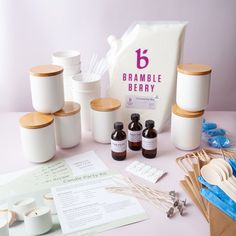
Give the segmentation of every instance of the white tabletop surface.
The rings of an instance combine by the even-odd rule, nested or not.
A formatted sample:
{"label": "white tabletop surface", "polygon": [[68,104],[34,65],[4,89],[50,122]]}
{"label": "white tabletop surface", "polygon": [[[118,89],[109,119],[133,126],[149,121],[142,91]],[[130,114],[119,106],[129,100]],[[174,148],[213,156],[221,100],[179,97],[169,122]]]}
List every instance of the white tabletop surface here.
{"label": "white tabletop surface", "polygon": [[[135,160],[141,160],[146,163],[168,172],[168,174],[155,185],[155,188],[166,191],[175,190],[179,192],[182,198],[187,198],[189,204],[186,210],[186,214],[182,217],[178,215],[171,219],[167,218],[165,214],[157,209],[147,202],[140,201],[149,216],[148,220],[108,231],[98,234],[104,236],[116,236],[132,234],[132,235],[141,236],[145,235],[150,236],[162,235],[165,236],[181,235],[202,236],[209,235],[209,226],[199,211],[179,186],[179,181],[184,175],[175,163],[175,159],[185,153],[173,147],[170,141],[170,131],[162,132],[158,137],[158,156],[154,159],[147,159],[143,158],[140,151],[136,152],[128,151],[127,160],[119,162],[112,159],[110,153],[110,145],[99,144],[92,140],[91,133],[87,132],[82,134],[82,143],[77,147],[66,150],[58,150],[54,160],[68,157],[72,155],[82,153],[87,151],[94,150],[110,169],[114,169],[120,171],[124,176],[129,174],[124,170],[129,164]],[[2,174],[26,168],[35,165],[28,162],[24,159],[21,147],[18,120],[23,113],[0,113],[0,141],[1,153],[0,158],[1,162],[0,167],[0,174]],[[206,112],[205,117],[208,121],[216,122],[219,127],[226,129],[229,133],[233,143],[235,143],[236,131],[236,112]],[[142,183],[148,183],[144,181]]]}

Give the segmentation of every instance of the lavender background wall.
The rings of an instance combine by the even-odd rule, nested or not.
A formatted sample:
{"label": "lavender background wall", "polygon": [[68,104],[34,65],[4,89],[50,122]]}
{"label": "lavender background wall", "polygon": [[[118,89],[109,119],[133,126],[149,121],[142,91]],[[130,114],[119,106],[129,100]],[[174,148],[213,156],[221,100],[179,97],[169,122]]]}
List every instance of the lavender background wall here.
{"label": "lavender background wall", "polygon": [[94,51],[101,56],[105,54],[109,48],[106,39],[110,33],[120,37],[133,21],[144,20],[185,20],[189,21],[186,35],[184,55],[184,62],[199,63],[206,63],[213,67],[211,92],[209,110],[236,110],[236,24],[236,0],[230,0],[129,0],[40,0],[36,1],[28,0],[0,0],[0,93],[1,97],[0,104],[0,111],[26,111],[32,109],[28,73],[30,67],[39,64],[50,63],[50,56],[53,51],[68,49],[77,49],[81,51],[82,57],[82,63],[88,61]]}

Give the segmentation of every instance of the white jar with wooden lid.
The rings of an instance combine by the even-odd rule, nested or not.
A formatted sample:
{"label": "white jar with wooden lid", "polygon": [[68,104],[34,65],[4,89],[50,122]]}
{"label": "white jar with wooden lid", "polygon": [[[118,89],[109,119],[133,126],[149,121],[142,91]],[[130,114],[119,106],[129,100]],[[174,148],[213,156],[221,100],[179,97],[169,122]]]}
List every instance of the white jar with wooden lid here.
{"label": "white jar with wooden lid", "polygon": [[31,112],[33,113],[28,113],[21,117],[19,121],[21,134],[21,139],[23,151],[25,158],[32,162],[39,163],[45,162],[53,158],[56,153],[56,148],[54,132],[54,119],[52,115],[44,114],[36,112]]}
{"label": "white jar with wooden lid", "polygon": [[172,108],[171,130],[171,136],[172,142],[178,149],[185,150],[191,150],[195,149],[199,147],[201,142],[202,124],[203,115],[204,111],[192,112],[191,112],[181,109],[176,103]]}
{"label": "white jar with wooden lid", "polygon": [[55,123],[56,143],[59,147],[64,148],[70,148],[75,146],[79,144],[81,140],[81,122],[80,109],[80,105],[77,103],[70,101],[66,101],[64,107],[59,111],[55,113],[54,112]]}
{"label": "white jar with wooden lid", "polygon": [[39,112],[46,113],[53,113],[61,109],[64,105],[64,100],[63,77],[63,68],[59,66],[55,65],[40,65],[42,66],[37,66],[30,69],[30,79],[32,99],[32,103],[35,110]]}
{"label": "white jar with wooden lid", "polygon": [[92,100],[90,104],[91,110],[91,118],[92,134],[95,141],[102,143],[110,143],[111,141],[111,134],[113,130],[113,126],[115,122],[119,120],[119,109],[121,105],[120,101],[116,99],[112,98],[99,98]]}
{"label": "white jar with wooden lid", "polygon": [[177,87],[176,102],[178,106],[185,110],[190,111],[199,111],[204,109],[207,107],[209,100],[210,85],[211,75],[211,67],[206,65],[196,64],[181,64],[177,66],[178,75],[177,76]]}

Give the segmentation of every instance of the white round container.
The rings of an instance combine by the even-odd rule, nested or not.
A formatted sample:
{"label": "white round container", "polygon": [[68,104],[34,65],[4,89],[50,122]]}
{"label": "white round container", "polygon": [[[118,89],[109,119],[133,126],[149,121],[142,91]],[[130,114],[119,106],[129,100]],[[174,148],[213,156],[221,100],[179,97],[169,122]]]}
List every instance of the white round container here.
{"label": "white round container", "polygon": [[210,83],[211,77],[211,69],[208,65],[192,64],[182,64],[177,66],[178,73],[177,78],[177,87],[176,102],[178,106],[185,110],[190,111],[199,111],[204,109],[207,107],[209,100]]}
{"label": "white round container", "polygon": [[81,59],[80,58],[80,52],[79,52],[75,50],[65,50],[67,51],[62,51],[54,52],[52,56],[52,60],[53,64],[58,65],[65,66],[72,66],[76,64],[80,64]]}
{"label": "white round container", "polygon": [[64,106],[63,109],[55,113],[54,114],[55,123],[56,143],[59,147],[64,148],[70,148],[75,146],[79,144],[81,139],[81,126],[80,109],[80,105],[77,103],[69,101],[67,101]]}
{"label": "white round container", "polygon": [[63,74],[62,76],[63,68],[55,65],[43,65],[41,66],[37,66],[30,69],[30,79],[32,99],[32,103],[35,110],[39,112],[46,113],[53,113],[61,109],[64,105],[64,99],[63,78]]}
{"label": "white round container", "polygon": [[92,135],[95,141],[102,143],[110,143],[111,141],[111,133],[113,132],[113,128],[114,124],[119,118],[119,109],[121,105],[120,101],[116,99],[110,98],[99,98],[92,100],[90,104],[91,108],[92,128]]}
{"label": "white round container", "polygon": [[26,199],[22,199],[14,203],[12,207],[13,207],[13,210],[16,214],[16,219],[19,221],[23,221],[24,219],[24,214],[29,211],[35,208],[36,206],[36,202],[34,198],[24,198]]}
{"label": "white round container", "polygon": [[189,112],[182,109],[175,104],[172,108],[171,130],[171,136],[172,142],[178,149],[185,150],[191,150],[195,149],[199,147],[201,142],[202,124],[203,115],[204,111],[193,112]]}
{"label": "white round container", "polygon": [[50,210],[48,207],[39,207],[37,208],[26,213],[25,212],[24,218],[25,228],[27,233],[31,235],[39,235],[43,234],[47,232],[51,229],[53,225]]}
{"label": "white round container", "polygon": [[[90,107],[90,102],[94,99],[100,97],[101,93],[101,89],[100,76],[96,74],[81,74],[74,76],[72,80],[72,90],[73,100],[81,105],[81,113],[82,125],[82,129],[86,131],[91,130],[91,126]],[[83,76],[87,80],[81,80]]]}
{"label": "white round container", "polygon": [[23,151],[25,158],[32,162],[39,163],[45,162],[51,159],[55,155],[56,151],[56,146],[55,142],[53,116],[36,112],[32,112],[24,115],[20,118],[19,123],[20,123],[21,139]]}

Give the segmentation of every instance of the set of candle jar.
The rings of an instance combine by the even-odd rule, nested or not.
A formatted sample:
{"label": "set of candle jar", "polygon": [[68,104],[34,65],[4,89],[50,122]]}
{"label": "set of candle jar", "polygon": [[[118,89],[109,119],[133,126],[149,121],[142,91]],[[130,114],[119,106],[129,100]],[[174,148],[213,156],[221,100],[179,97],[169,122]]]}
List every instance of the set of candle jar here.
{"label": "set of candle jar", "polygon": [[80,105],[77,103],[70,101],[64,101],[63,82],[63,68],[56,65],[43,65],[41,66],[37,66],[30,69],[30,80],[33,106],[36,112],[28,113],[21,117],[19,123],[20,121],[21,138],[24,155],[29,161],[39,163],[50,160],[56,153],[56,145],[62,148],[68,148],[73,147],[79,144],[81,139]]}
{"label": "set of candle jar", "polygon": [[[146,158],[155,158],[157,153],[157,133],[154,127],[155,124],[153,120],[148,120],[144,123],[146,128],[143,131],[143,126],[139,121],[141,116],[137,113],[133,113],[131,116],[131,121],[128,127],[128,145],[131,150],[135,151],[142,150],[142,155]],[[114,130],[111,135],[111,154],[114,159],[120,161],[125,159],[127,154],[127,137],[125,131],[123,130],[124,126],[122,122],[114,122]]]}
{"label": "set of candle jar", "polygon": [[8,220],[3,232],[1,232],[1,226],[0,229],[1,236],[9,236],[8,226],[14,226],[15,222],[24,222],[25,226],[25,230],[28,234],[33,235],[40,235],[45,233],[49,231],[53,226],[52,215],[56,214],[56,210],[53,198],[51,193],[48,193],[43,196],[43,201],[45,205],[38,207],[34,198],[25,198],[17,201],[12,204],[11,209],[6,210]]}
{"label": "set of candle jar", "polygon": [[172,141],[175,146],[180,149],[185,150],[191,150],[195,149],[199,147],[201,142],[202,125],[204,109],[208,106],[209,96],[211,73],[211,69],[208,65],[190,64],[182,64],[177,67],[178,74],[177,77],[177,83],[176,104],[172,108],[171,135]]}

